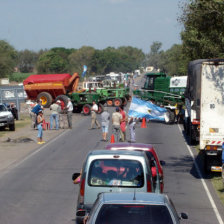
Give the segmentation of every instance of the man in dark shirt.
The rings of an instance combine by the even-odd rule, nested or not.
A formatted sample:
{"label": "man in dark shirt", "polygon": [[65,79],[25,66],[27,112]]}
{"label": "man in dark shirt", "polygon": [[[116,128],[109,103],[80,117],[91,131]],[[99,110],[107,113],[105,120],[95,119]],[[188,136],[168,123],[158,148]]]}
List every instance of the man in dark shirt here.
{"label": "man in dark shirt", "polygon": [[31,111],[31,115],[32,123],[31,127],[34,129],[35,129],[37,125],[36,122],[37,116],[40,110],[41,112],[42,108],[41,103],[43,103],[39,100],[37,100],[37,105],[35,105]]}

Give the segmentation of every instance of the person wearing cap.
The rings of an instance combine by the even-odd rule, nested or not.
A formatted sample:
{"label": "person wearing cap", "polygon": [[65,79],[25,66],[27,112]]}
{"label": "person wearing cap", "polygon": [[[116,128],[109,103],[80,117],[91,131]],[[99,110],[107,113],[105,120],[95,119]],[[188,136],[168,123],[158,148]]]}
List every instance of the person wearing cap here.
{"label": "person wearing cap", "polygon": [[121,115],[119,107],[116,107],[115,111],[112,115],[112,132],[116,137],[116,141],[118,142],[120,138],[120,124],[122,119],[122,115]]}
{"label": "person wearing cap", "polygon": [[97,119],[98,106],[94,100],[93,103],[93,104],[91,108],[91,128],[90,126],[89,130],[93,129],[94,125],[95,123],[97,127],[99,129],[100,129],[100,125]]}
{"label": "person wearing cap", "polygon": [[109,126],[110,117],[110,113],[108,112],[108,108],[106,107],[104,107],[104,110],[101,115],[101,119],[102,135],[102,141],[107,141],[107,137]]}
{"label": "person wearing cap", "polygon": [[39,110],[37,117],[37,127],[38,131],[37,140],[38,142],[36,143],[41,144],[45,143],[43,140],[43,131],[42,124],[44,120],[43,111],[41,110]]}
{"label": "person wearing cap", "polygon": [[53,103],[50,107],[51,112],[50,119],[50,128],[52,131],[53,127],[53,119],[55,122],[55,129],[58,130],[59,128],[59,115],[60,107],[59,105],[60,101],[55,101],[57,102],[53,102]]}
{"label": "person wearing cap", "polygon": [[73,106],[70,98],[68,98],[68,102],[66,107],[67,111],[68,126],[71,130],[72,128],[72,118]]}

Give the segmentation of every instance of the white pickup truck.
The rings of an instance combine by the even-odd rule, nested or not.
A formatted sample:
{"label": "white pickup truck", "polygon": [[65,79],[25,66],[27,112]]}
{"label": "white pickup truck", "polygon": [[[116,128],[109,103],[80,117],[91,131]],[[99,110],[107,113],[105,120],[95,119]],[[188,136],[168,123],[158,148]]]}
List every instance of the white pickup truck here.
{"label": "white pickup truck", "polygon": [[15,129],[15,125],[14,118],[11,112],[7,108],[4,104],[0,104],[0,128],[4,128],[7,127],[10,129],[8,130],[14,131]]}

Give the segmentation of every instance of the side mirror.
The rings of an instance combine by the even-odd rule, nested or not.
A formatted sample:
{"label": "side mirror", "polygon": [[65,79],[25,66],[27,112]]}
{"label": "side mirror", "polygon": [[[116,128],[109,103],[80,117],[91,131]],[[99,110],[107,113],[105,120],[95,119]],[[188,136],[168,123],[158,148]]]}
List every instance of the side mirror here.
{"label": "side mirror", "polygon": [[160,164],[163,166],[166,165],[166,162],[162,160],[160,160]]}
{"label": "side mirror", "polygon": [[180,213],[180,218],[183,219],[188,219],[188,215],[185,213]]}
{"label": "side mirror", "polygon": [[80,173],[74,173],[72,176],[72,180],[74,181],[79,175],[80,177]]}

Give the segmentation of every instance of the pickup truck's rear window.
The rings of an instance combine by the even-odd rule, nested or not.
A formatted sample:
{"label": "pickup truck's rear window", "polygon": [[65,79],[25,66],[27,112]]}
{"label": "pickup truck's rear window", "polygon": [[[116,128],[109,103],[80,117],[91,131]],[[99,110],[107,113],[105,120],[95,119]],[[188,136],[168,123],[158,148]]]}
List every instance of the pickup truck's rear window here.
{"label": "pickup truck's rear window", "polygon": [[119,186],[120,187],[139,187],[139,188],[143,186],[144,184],[144,177],[143,170],[142,166],[140,162],[135,160],[109,159],[98,159],[100,160],[95,160],[91,162],[88,178],[88,183],[90,186],[115,187]]}

